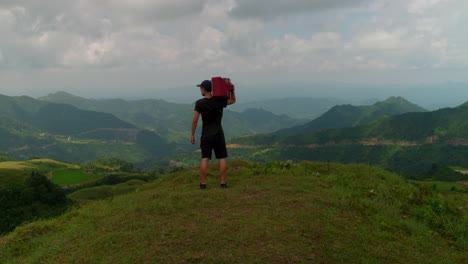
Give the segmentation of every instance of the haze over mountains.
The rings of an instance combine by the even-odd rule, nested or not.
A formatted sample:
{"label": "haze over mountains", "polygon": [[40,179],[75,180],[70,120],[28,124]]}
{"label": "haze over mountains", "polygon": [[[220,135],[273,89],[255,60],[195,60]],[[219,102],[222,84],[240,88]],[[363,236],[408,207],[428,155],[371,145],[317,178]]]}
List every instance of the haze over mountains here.
{"label": "haze over mountains", "polygon": [[[385,99],[392,96],[400,96],[428,110],[436,110],[440,108],[450,107],[454,107],[463,103],[468,97],[468,83],[456,82],[440,82],[428,84],[423,83],[419,84],[366,84],[324,83],[296,83],[292,82],[284,83],[272,83],[255,85],[243,83],[238,81],[237,86],[239,102],[232,109],[245,109],[244,103],[248,109],[253,105],[257,105],[276,114],[280,114],[268,106],[270,101],[279,101],[286,98],[319,98],[324,101],[331,100],[337,102],[322,112],[309,118],[317,117],[333,106],[339,104],[368,105]],[[112,94],[113,97],[142,99],[157,97],[171,102],[186,103],[192,103],[195,98],[199,97],[199,92],[193,84],[189,85],[154,91],[125,90],[125,95],[122,90],[120,94]],[[88,92],[83,96],[78,89],[76,91],[68,90],[73,94],[78,93],[82,96],[93,98],[110,98],[109,94],[105,93],[101,93],[97,90],[94,92]],[[289,115],[295,117],[295,115]]]}

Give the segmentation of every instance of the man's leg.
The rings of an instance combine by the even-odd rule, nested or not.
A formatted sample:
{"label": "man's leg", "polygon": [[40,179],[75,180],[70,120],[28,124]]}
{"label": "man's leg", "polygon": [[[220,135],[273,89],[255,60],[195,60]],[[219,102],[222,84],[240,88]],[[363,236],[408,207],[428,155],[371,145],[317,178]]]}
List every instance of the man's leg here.
{"label": "man's leg", "polygon": [[227,188],[226,182],[227,172],[227,165],[226,158],[228,157],[225,140],[224,135],[223,133],[220,134],[216,136],[216,141],[214,145],[214,149],[217,160],[218,158],[219,164],[219,168],[221,179],[221,187],[226,188]]}
{"label": "man's leg", "polygon": [[206,184],[206,178],[208,166],[209,160],[209,158],[202,158],[200,168],[201,185],[202,184]]}
{"label": "man's leg", "polygon": [[219,159],[219,169],[221,177],[221,184],[225,184],[226,182],[227,170],[227,166],[226,159]]}

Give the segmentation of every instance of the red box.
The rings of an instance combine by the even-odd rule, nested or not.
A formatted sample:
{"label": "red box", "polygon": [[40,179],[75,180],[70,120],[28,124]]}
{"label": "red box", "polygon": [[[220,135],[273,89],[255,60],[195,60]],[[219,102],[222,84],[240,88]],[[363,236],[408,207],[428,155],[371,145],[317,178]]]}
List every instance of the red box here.
{"label": "red box", "polygon": [[233,91],[235,87],[231,82],[229,78],[215,77],[214,76],[211,80],[212,84],[212,93],[213,97],[218,98],[230,98],[230,91]]}

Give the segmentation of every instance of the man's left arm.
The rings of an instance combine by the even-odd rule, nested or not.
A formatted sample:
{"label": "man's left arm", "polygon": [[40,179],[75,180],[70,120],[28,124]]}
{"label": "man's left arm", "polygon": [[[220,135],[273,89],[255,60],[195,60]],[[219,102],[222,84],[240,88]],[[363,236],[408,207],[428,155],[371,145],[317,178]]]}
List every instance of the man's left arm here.
{"label": "man's left arm", "polygon": [[195,134],[199,118],[200,113],[198,111],[194,111],[194,115],[192,121],[191,137],[190,140],[192,144],[195,144]]}

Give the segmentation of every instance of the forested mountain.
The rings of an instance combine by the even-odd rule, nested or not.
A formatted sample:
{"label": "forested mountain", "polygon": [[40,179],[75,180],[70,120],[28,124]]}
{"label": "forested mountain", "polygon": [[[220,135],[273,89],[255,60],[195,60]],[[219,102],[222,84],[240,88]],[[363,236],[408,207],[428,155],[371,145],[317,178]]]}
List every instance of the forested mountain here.
{"label": "forested mountain", "polygon": [[123,121],[111,114],[92,111],[82,110],[70,105],[51,103],[24,96],[18,97],[12,97],[0,95],[0,152],[4,152],[18,158],[26,158],[34,156],[43,156],[72,161],[82,161],[111,156],[126,158],[133,161],[141,160],[170,151],[163,140],[153,132],[141,129],[130,123]]}
{"label": "forested mountain", "polygon": [[355,127],[342,128],[294,135],[264,135],[246,136],[235,139],[231,141],[238,144],[260,145],[267,144],[292,145],[329,144],[327,145],[346,144],[372,144],[376,145],[390,142],[381,142],[386,140],[410,144],[439,143],[451,143],[464,142],[468,141],[468,102],[455,108],[447,108],[429,112],[408,113],[390,116],[385,116],[366,124]]}
{"label": "forested mountain", "polygon": [[[180,142],[185,143],[190,134],[190,127],[194,109],[194,106],[190,104],[177,104],[155,99],[132,101],[128,101],[120,99],[86,99],[63,92],[58,92],[39,99],[50,102],[70,104],[82,109],[111,113],[119,118],[142,128],[149,129],[170,141]],[[223,126],[227,138],[248,134],[267,133],[280,129],[297,125],[302,124],[307,121],[293,118],[284,115],[280,116],[271,113],[261,109],[247,109],[241,113],[229,110],[231,106],[224,110]]]}
{"label": "forested mountain", "polygon": [[[309,133],[289,135],[265,135],[245,136],[231,140],[231,155],[239,159],[247,159],[260,161],[277,160],[298,160],[329,161],[345,163],[366,163],[376,165],[393,170],[415,179],[434,178],[429,172],[435,163],[439,168],[446,168],[443,166],[466,166],[468,162],[468,102],[455,108],[446,108],[431,112],[408,113],[391,116],[386,116],[361,126],[326,130]],[[455,179],[465,179],[463,175],[451,172],[455,174],[443,177]],[[440,167],[436,164],[445,164]]]}
{"label": "forested mountain", "polygon": [[24,96],[20,97],[11,97],[0,95],[0,112],[2,115],[30,125],[49,133],[66,134],[74,135],[94,129],[101,128],[136,128],[135,126],[121,120],[110,114],[92,111],[88,111],[82,110],[70,105],[65,104],[49,103]]}
{"label": "forested mountain", "polygon": [[383,116],[401,114],[409,112],[427,112],[427,110],[412,103],[401,97],[391,97],[381,102],[378,102],[370,106],[337,105],[333,107],[323,115],[312,121],[303,125],[284,129],[278,131],[274,134],[299,134],[308,133],[321,130],[325,130],[335,128],[351,127],[361,125],[377,119]]}

